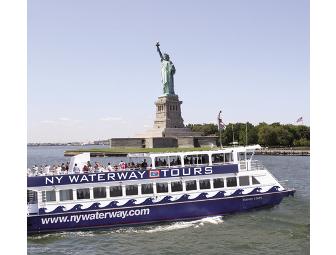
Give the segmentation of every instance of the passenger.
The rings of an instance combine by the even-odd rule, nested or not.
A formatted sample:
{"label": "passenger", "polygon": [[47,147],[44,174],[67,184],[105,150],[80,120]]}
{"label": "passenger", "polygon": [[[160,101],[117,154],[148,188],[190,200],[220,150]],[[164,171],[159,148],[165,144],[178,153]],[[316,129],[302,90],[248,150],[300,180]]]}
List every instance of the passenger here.
{"label": "passenger", "polygon": [[132,160],[131,164],[131,168],[135,168],[135,164]]}
{"label": "passenger", "polygon": [[77,174],[81,173],[80,172],[80,169],[77,165],[77,163],[76,163],[73,169],[73,172]]}
{"label": "passenger", "polygon": [[114,166],[114,170],[117,171],[118,171],[118,165],[116,163]]}
{"label": "passenger", "polygon": [[107,167],[107,171],[110,172],[114,171],[113,170],[113,169],[110,162],[109,162]]}
{"label": "passenger", "polygon": [[146,167],[147,169],[147,163],[145,158],[141,165],[141,168],[145,169]]}
{"label": "passenger", "polygon": [[99,163],[97,162],[95,162],[94,170],[95,172],[99,172]]}
{"label": "passenger", "polygon": [[120,166],[121,170],[125,171],[126,167],[126,163],[122,161],[119,163],[119,168]]}
{"label": "passenger", "polygon": [[171,166],[175,166],[176,164],[175,159],[173,159],[170,163]]}
{"label": "passenger", "polygon": [[63,174],[64,174],[64,173],[61,166],[59,165],[57,166],[55,171],[56,175]]}
{"label": "passenger", "polygon": [[49,175],[50,173],[50,165],[45,165],[44,169],[43,170],[44,175]]}
{"label": "passenger", "polygon": [[69,171],[69,168],[70,162],[67,162],[65,168],[66,166],[66,171]]}
{"label": "passenger", "polygon": [[85,174],[89,172],[89,167],[86,165],[84,165],[83,168],[83,173],[85,173]]}
{"label": "passenger", "polygon": [[181,162],[180,157],[178,157],[176,163],[177,165],[181,165]]}
{"label": "passenger", "polygon": [[63,174],[67,173],[66,172],[66,167],[64,163],[62,163],[61,168]]}
{"label": "passenger", "polygon": [[32,175],[32,171],[29,167],[27,170],[27,176],[31,176]]}
{"label": "passenger", "polygon": [[32,169],[32,173],[33,175],[37,175],[38,173],[38,166],[36,165],[34,165]]}

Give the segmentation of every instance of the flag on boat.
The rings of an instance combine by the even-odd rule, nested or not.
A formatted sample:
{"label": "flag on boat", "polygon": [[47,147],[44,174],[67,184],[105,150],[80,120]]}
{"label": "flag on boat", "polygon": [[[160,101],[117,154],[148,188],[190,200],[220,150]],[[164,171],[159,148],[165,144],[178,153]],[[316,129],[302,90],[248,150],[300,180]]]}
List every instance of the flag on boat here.
{"label": "flag on boat", "polygon": [[301,117],[297,119],[296,123],[302,122],[303,121],[303,117]]}
{"label": "flag on boat", "polygon": [[220,115],[221,115],[221,110],[218,115],[218,130],[224,130],[225,128],[225,126]]}

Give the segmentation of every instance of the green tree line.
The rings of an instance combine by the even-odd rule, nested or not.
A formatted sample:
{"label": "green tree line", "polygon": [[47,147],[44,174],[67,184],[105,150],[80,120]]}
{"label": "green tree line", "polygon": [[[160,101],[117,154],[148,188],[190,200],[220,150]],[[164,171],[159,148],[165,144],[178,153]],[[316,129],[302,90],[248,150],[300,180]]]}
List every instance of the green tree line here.
{"label": "green tree line", "polygon": [[[233,136],[235,141],[242,145],[249,144],[259,144],[263,146],[278,147],[278,146],[291,147],[310,147],[310,127],[303,125],[281,124],[277,122],[270,124],[263,122],[255,126],[250,123],[232,123],[226,124],[225,129],[221,131],[222,145],[230,145],[233,141]],[[191,131],[200,132],[205,136],[210,136],[212,135],[219,136],[218,125],[214,124],[207,124],[188,124],[187,127],[191,128]],[[247,127],[247,142],[246,139],[246,125]]]}

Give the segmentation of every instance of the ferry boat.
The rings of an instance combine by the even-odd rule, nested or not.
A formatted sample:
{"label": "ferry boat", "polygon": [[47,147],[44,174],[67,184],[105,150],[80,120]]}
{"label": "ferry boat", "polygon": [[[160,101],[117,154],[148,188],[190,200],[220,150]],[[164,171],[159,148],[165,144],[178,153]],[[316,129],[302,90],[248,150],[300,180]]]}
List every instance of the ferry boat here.
{"label": "ferry boat", "polygon": [[[294,195],[295,189],[288,188],[274,177],[260,162],[254,159],[254,151],[261,148],[259,145],[225,148],[217,150],[168,153],[128,154],[130,162],[141,156],[146,160],[142,167],[118,169],[108,172],[72,173],[55,175],[27,176],[27,198],[28,202],[27,223],[28,234],[62,231],[67,231],[116,227],[173,221],[197,219],[209,216],[216,216],[249,210],[256,208],[273,206],[279,204],[283,198]],[[87,160],[87,154],[75,156],[70,165],[70,169],[75,163],[79,165]]]}

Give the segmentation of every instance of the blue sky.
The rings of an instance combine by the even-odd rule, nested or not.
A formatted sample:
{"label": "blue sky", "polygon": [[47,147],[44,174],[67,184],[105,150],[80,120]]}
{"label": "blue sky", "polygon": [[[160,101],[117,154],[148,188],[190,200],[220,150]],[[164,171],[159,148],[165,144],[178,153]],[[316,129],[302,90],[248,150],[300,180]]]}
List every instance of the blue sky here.
{"label": "blue sky", "polygon": [[114,137],[130,137],[152,127],[155,113],[154,102],[162,92],[160,73],[160,60],[155,47],[156,40],[160,41],[162,51],[168,53],[176,68],[175,91],[183,102],[182,115],[186,124],[215,122],[218,111],[222,109],[224,122],[269,122],[294,123],[299,116],[303,116],[305,125],[309,123],[309,1],[297,0],[275,0],[179,1],[107,1],[59,0],[55,1],[29,0],[28,8],[28,142],[86,141]]}

